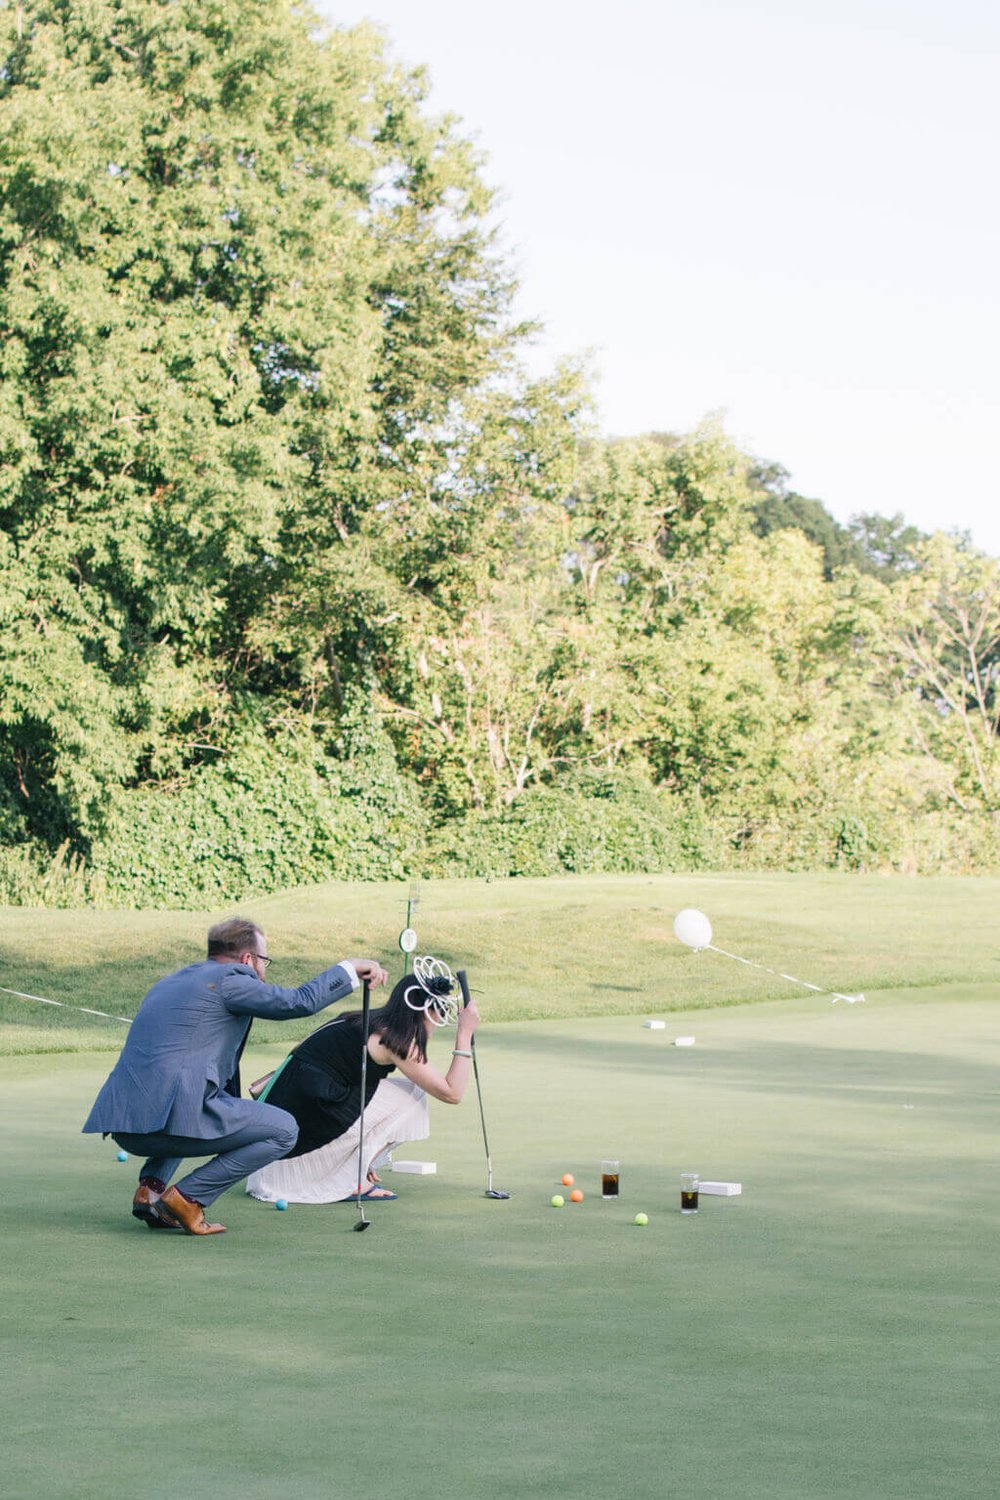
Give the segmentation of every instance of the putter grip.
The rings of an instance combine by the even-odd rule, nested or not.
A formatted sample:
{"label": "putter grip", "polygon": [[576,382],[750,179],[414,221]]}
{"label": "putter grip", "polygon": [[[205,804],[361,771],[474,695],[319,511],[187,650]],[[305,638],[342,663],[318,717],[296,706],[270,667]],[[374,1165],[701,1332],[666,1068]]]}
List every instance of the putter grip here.
{"label": "putter grip", "polygon": [[460,970],[455,974],[463,996],[463,1008],[468,1006],[471,1000],[471,996],[466,973],[464,970]]}

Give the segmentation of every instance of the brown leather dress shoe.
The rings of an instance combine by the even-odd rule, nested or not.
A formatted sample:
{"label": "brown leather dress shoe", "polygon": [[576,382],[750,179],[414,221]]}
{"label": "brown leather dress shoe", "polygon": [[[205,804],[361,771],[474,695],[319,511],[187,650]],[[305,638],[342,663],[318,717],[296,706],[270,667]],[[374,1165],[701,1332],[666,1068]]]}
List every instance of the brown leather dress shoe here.
{"label": "brown leather dress shoe", "polygon": [[164,1229],[179,1229],[179,1225],[175,1223],[169,1223],[157,1215],[155,1205],[160,1196],[155,1190],[141,1183],[134,1196],[132,1204],[132,1215],[146,1224],[151,1230]]}
{"label": "brown leather dress shoe", "polygon": [[202,1205],[187,1198],[175,1187],[168,1187],[154,1204],[154,1211],[167,1227],[179,1227],[186,1233],[192,1235],[210,1235],[225,1232],[225,1226],[220,1223],[211,1223],[206,1220]]}

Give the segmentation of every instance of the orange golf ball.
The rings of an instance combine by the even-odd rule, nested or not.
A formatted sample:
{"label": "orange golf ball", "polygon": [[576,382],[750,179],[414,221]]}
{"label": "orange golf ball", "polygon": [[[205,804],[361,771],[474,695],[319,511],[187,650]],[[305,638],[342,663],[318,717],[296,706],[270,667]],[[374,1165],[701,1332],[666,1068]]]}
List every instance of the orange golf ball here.
{"label": "orange golf ball", "polygon": [[570,1202],[577,1203],[584,1201],[584,1193],[579,1189],[574,1189],[570,1194]]}
{"label": "orange golf ball", "polygon": [[569,1187],[573,1186],[575,1179],[573,1174],[566,1172],[561,1179],[562,1184]]}

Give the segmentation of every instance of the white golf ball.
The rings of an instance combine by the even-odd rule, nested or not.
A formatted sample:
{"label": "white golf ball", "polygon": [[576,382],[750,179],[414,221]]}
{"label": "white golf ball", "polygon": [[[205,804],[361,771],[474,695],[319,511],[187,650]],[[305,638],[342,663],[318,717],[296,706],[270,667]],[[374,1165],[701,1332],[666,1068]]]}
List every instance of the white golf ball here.
{"label": "white golf ball", "polygon": [[676,914],[673,924],[674,934],[680,942],[696,951],[710,946],[712,938],[712,929],[708,917],[698,909],[686,908]]}

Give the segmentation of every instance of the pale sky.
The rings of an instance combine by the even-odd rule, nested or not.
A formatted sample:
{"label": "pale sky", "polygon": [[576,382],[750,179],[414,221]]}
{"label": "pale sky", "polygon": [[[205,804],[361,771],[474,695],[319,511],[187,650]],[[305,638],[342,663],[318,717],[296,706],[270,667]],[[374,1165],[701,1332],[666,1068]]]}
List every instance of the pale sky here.
{"label": "pale sky", "polygon": [[990,0],[511,0],[489,5],[460,0],[319,0],[322,13],[342,25],[368,18],[386,29],[394,58],[429,69],[434,113],[455,112],[488,157],[485,178],[502,192],[500,220],[521,281],[517,311],[546,325],[531,368],[548,369],[557,357],[592,352],[603,431],[685,430],[716,410],[741,446],[790,470],[792,488],[823,501],[841,521],[860,510],[899,511],[923,529],[968,529],[977,544],[1000,557],[1000,487],[995,454],[1000,387],[1000,214],[997,179],[1000,108],[1000,8]]}

